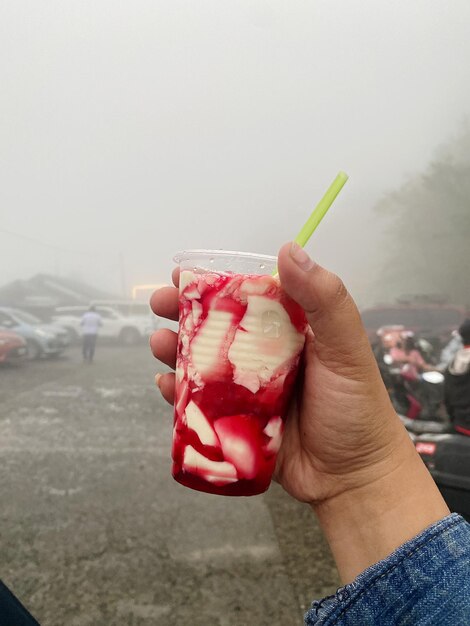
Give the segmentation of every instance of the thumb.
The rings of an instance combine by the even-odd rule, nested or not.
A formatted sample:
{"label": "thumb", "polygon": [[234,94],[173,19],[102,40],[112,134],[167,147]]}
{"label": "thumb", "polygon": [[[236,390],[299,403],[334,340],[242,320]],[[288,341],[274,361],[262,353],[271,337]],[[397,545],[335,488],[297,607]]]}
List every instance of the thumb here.
{"label": "thumb", "polygon": [[278,259],[278,270],[282,286],[289,296],[304,309],[309,323],[315,335],[315,348],[320,359],[325,362],[342,362],[345,366],[370,364],[371,354],[369,342],[363,326],[358,309],[340,278],[312,261],[305,250],[294,242],[281,247]]}

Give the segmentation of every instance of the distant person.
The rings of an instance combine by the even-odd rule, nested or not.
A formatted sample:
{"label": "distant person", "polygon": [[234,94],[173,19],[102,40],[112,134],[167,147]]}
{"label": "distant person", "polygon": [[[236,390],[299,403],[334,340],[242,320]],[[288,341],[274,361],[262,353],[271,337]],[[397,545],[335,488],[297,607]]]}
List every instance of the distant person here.
{"label": "distant person", "polygon": [[390,350],[390,355],[394,361],[399,363],[408,364],[416,368],[419,373],[433,368],[429,366],[417,348],[415,341],[413,336],[409,335],[404,338],[403,344],[402,341]]}
{"label": "distant person", "polygon": [[444,347],[441,352],[440,357],[438,368],[441,371],[445,371],[448,366],[455,356],[458,351],[463,347],[462,339],[458,331],[453,331],[452,336],[450,340]]}
{"label": "distant person", "polygon": [[448,367],[445,373],[445,401],[447,410],[452,424],[455,430],[464,435],[470,436],[470,319],[466,319],[459,329],[459,334],[461,338],[463,346],[455,355]]}
{"label": "distant person", "polygon": [[93,361],[95,350],[97,337],[99,330],[99,328],[102,324],[102,320],[100,314],[96,312],[95,306],[92,305],[87,312],[85,312],[81,320],[83,340],[82,347],[84,361],[90,363]]}

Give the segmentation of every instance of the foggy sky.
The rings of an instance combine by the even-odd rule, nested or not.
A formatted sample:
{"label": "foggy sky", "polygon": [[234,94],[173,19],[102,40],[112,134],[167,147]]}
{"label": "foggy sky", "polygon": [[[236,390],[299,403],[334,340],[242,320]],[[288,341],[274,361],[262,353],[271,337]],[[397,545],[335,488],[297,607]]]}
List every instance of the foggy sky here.
{"label": "foggy sky", "polygon": [[[350,180],[308,247],[317,260],[340,273],[359,301],[367,301],[371,275],[380,261],[382,224],[372,208],[380,197],[426,166],[438,147],[457,133],[469,110],[470,4],[467,0],[245,0],[4,0],[0,7],[0,228],[38,241],[28,241],[0,231],[0,284],[42,271],[82,278],[116,293],[121,290],[120,252],[122,256],[127,290],[135,283],[167,281],[174,251],[191,247],[223,248],[275,253],[282,242],[292,238],[338,170],[347,170]],[[61,247],[54,250],[36,242]]]}

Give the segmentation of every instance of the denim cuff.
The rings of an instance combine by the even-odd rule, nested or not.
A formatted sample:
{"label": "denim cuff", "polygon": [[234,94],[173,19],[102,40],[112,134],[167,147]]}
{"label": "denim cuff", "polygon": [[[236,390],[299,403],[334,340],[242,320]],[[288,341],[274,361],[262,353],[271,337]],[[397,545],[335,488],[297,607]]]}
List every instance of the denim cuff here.
{"label": "denim cuff", "polygon": [[313,602],[311,609],[305,615],[305,626],[362,625],[377,625],[384,626],[437,624],[441,626],[470,624],[470,526],[460,515],[453,513],[430,526],[415,537],[399,547],[385,559],[369,567],[352,582],[338,589],[335,595]]}

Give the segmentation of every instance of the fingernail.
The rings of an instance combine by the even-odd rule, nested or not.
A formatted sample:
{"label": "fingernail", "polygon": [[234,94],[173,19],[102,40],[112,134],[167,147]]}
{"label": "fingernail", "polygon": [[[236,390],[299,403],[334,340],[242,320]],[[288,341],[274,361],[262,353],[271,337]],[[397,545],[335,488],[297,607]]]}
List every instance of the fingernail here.
{"label": "fingernail", "polygon": [[296,242],[292,242],[290,253],[291,257],[300,268],[304,271],[309,271],[314,266],[314,262],[303,248],[300,247]]}
{"label": "fingernail", "polygon": [[158,388],[159,390],[160,388],[160,380],[162,376],[162,374],[158,373],[155,376],[155,383]]}

